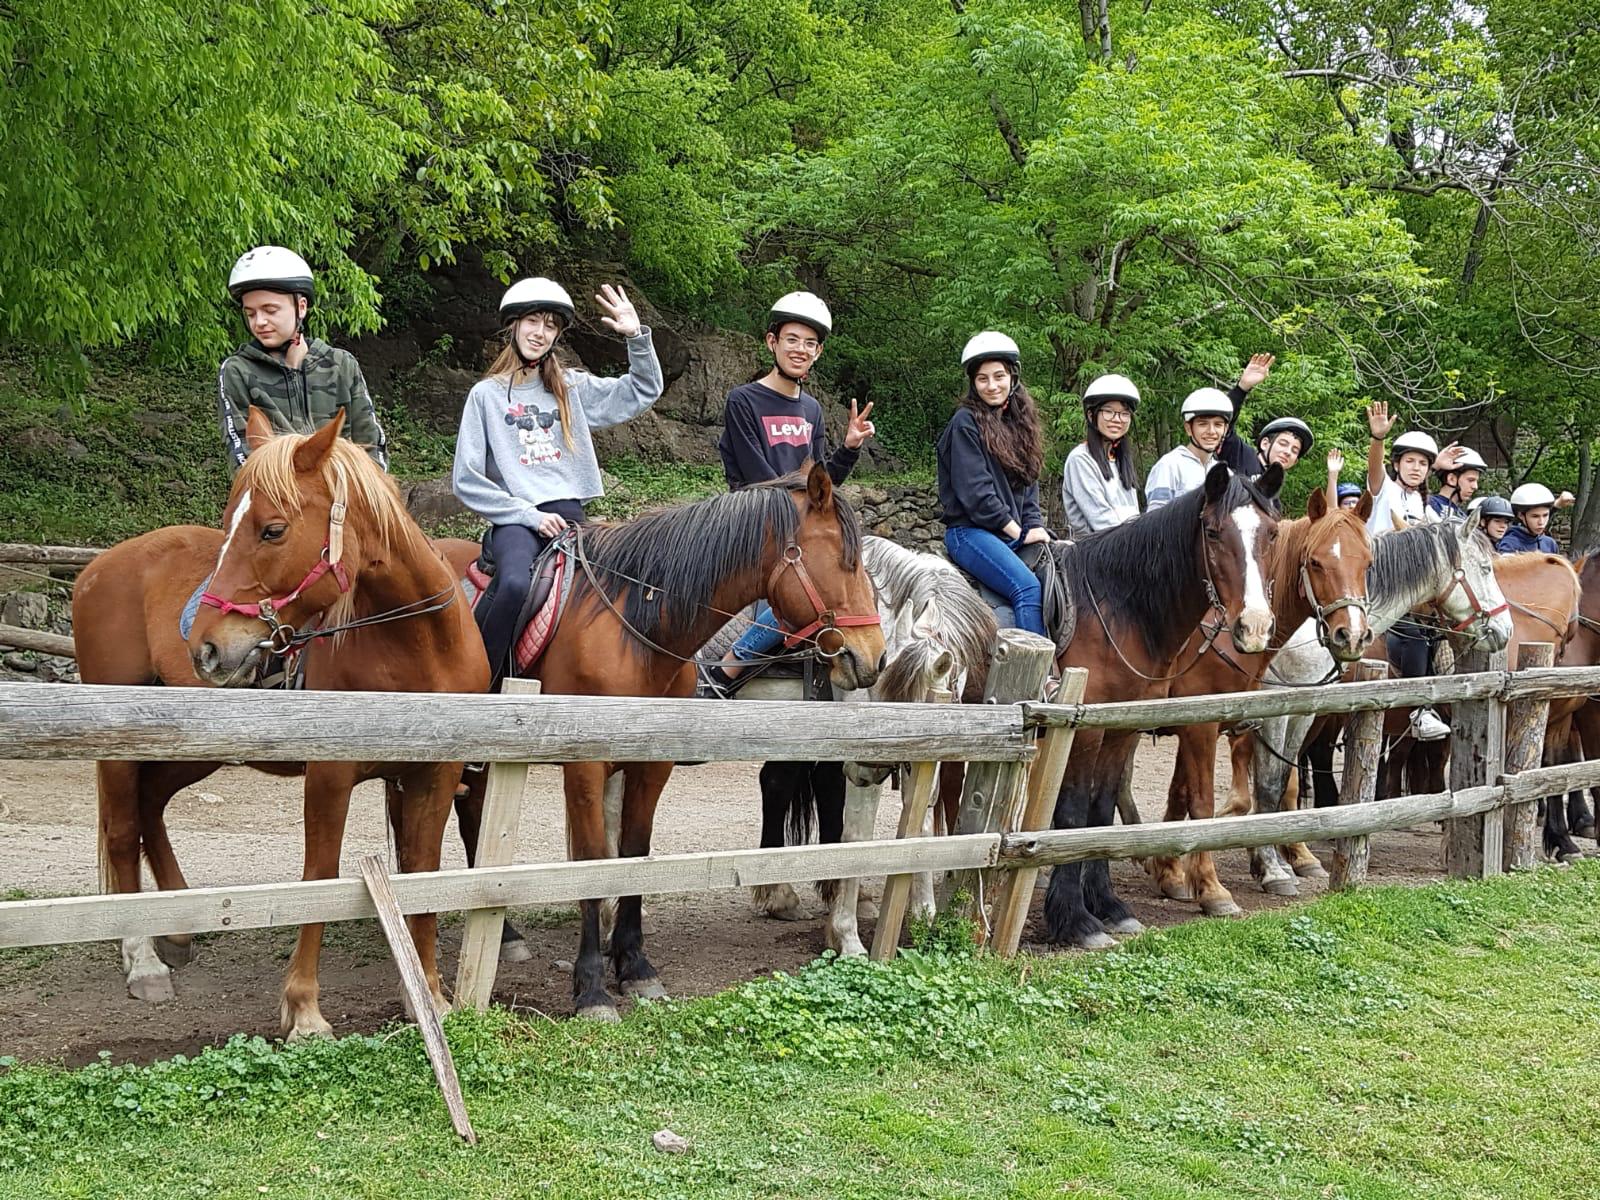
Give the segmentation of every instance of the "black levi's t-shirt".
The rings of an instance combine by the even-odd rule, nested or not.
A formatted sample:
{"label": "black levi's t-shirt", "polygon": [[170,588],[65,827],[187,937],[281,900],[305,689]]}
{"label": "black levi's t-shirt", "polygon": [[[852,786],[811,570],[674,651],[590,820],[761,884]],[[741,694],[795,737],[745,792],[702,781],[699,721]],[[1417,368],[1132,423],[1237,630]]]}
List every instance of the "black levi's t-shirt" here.
{"label": "black levi's t-shirt", "polygon": [[859,457],[858,451],[840,446],[831,457],[827,455],[820,402],[804,390],[792,399],[756,380],[732,389],[728,394],[719,451],[731,490],[791,473],[807,461],[824,462],[834,483],[842,483]]}

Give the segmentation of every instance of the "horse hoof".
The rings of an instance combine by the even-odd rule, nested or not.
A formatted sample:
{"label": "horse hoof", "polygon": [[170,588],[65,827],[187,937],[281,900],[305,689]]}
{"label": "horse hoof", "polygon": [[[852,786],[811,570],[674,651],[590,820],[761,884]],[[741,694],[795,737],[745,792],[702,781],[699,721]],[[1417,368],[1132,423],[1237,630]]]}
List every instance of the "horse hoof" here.
{"label": "horse hoof", "polygon": [[858,921],[874,921],[878,919],[879,913],[879,907],[877,903],[870,900],[863,899],[858,906]]}
{"label": "horse hoof", "polygon": [[1573,828],[1572,827],[1571,832],[1574,836],[1594,840],[1597,834],[1597,829],[1595,825],[1591,823],[1587,823]]}
{"label": "horse hoof", "polygon": [[1205,916],[1226,918],[1242,916],[1244,911],[1231,897],[1218,900],[1202,901],[1201,906],[1202,911]]}
{"label": "horse hoof", "polygon": [[601,1023],[620,1023],[620,1017],[615,1006],[609,1003],[587,1005],[577,1010],[576,1015],[578,1019],[594,1021]]}
{"label": "horse hoof", "polygon": [[1280,896],[1298,896],[1299,892],[1296,880],[1292,877],[1286,878],[1271,878],[1263,880],[1262,885],[1264,891],[1270,894]]}
{"label": "horse hoof", "polygon": [[196,956],[196,948],[192,938],[185,938],[181,941],[161,936],[157,936],[154,940],[157,953],[161,960],[170,967],[176,968],[190,964]]}
{"label": "horse hoof", "polygon": [[525,940],[519,938],[513,941],[505,941],[501,943],[499,954],[499,961],[503,963],[519,963],[529,961],[533,958],[532,952]]}
{"label": "horse hoof", "polygon": [[1112,934],[1127,936],[1132,936],[1140,934],[1146,931],[1144,924],[1132,916],[1128,916],[1117,920],[1103,922],[1107,931]]}
{"label": "horse hoof", "polygon": [[809,916],[792,886],[786,884],[755,888],[752,893],[752,905],[757,913],[776,920],[793,921],[807,920]]}
{"label": "horse hoof", "polygon": [[162,1003],[174,1000],[175,994],[170,972],[164,970],[157,973],[152,973],[129,978],[127,982],[128,994],[134,999],[149,1003]]}
{"label": "horse hoof", "polygon": [[1329,875],[1325,868],[1316,859],[1308,862],[1297,862],[1292,865],[1297,876],[1310,879],[1327,879]]}
{"label": "horse hoof", "polygon": [[1196,899],[1192,890],[1187,884],[1163,884],[1160,889],[1162,896],[1167,899],[1183,902],[1190,902]]}
{"label": "horse hoof", "polygon": [[292,1043],[314,1039],[330,1039],[334,1036],[332,1026],[318,1014],[314,1016],[298,1018],[289,1029],[286,1035],[286,1041]]}
{"label": "horse hoof", "polygon": [[1113,948],[1117,945],[1115,939],[1103,932],[1095,931],[1082,934],[1072,940],[1071,945],[1078,949],[1095,951]]}
{"label": "horse hoof", "polygon": [[669,999],[668,994],[658,977],[640,980],[625,980],[620,987],[624,995],[643,1001],[661,1001]]}

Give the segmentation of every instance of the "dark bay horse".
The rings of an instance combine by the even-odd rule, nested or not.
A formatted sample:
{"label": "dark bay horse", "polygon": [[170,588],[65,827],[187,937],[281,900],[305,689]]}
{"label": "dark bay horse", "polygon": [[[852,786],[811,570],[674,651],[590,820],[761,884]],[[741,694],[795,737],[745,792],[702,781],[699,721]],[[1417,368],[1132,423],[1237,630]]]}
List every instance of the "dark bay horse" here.
{"label": "dark bay horse", "polygon": [[[546,695],[690,697],[695,689],[694,655],[730,617],[757,599],[766,598],[795,645],[811,645],[828,660],[830,681],[842,692],[873,685],[885,648],[872,586],[862,561],[860,528],[853,511],[821,466],[616,526],[584,526],[581,547],[588,566],[576,571],[573,595],[534,671]],[[563,767],[570,855],[577,860],[608,856],[603,796],[608,775],[619,769],[625,778],[617,850],[623,858],[649,854],[656,804],[675,764],[669,762],[569,763]],[[645,956],[639,895],[619,899],[609,956],[621,992],[646,999],[665,995],[656,970]],[[583,901],[580,941],[572,982],[578,1015],[615,1021],[617,1009],[605,986],[600,901]],[[485,776],[469,775],[471,795],[463,807],[463,824],[475,824]]]}
{"label": "dark bay horse", "polygon": [[[1366,492],[1355,511],[1329,506],[1323,488],[1311,493],[1306,518],[1280,522],[1267,560],[1275,632],[1265,653],[1245,654],[1212,645],[1211,653],[1200,653],[1201,631],[1194,633],[1178,660],[1194,664],[1170,684],[1168,694],[1175,697],[1257,690],[1274,654],[1309,621],[1319,642],[1340,662],[1358,661],[1374,637],[1366,619],[1367,571],[1372,559],[1365,526],[1373,498]],[[1215,722],[1178,729],[1179,748],[1169,792],[1165,820],[1206,819],[1215,815],[1215,764],[1220,725]],[[1153,858],[1146,863],[1161,893],[1172,900],[1195,900],[1206,915],[1231,916],[1242,912],[1217,876],[1210,852],[1187,855],[1183,869],[1176,858]]]}
{"label": "dark bay horse", "polygon": [[[1237,653],[1256,654],[1267,649],[1274,629],[1265,569],[1278,523],[1269,505],[1282,483],[1282,470],[1274,465],[1252,483],[1219,464],[1210,469],[1202,486],[1154,512],[1062,548],[1058,556],[1066,572],[1077,613],[1075,634],[1058,659],[1058,666],[1088,668],[1086,703],[1163,696],[1192,634],[1211,616],[1213,643],[1226,633]],[[1113,944],[1108,932],[1133,933],[1143,928],[1113,891],[1106,860],[1054,867],[1044,904],[1048,938],[1091,949]],[[1110,825],[1124,768],[1136,745],[1136,733],[1083,729],[1076,735],[1054,814],[1056,829]]]}
{"label": "dark bay horse", "polygon": [[[340,437],[340,417],[314,435],[274,438],[266,418],[253,409],[247,426],[252,452],[233,482],[222,532],[186,527],[155,531],[108,550],[83,572],[74,591],[73,612],[82,678],[95,683],[252,686],[269,642],[303,644],[307,689],[476,692],[488,687],[488,661],[453,573],[408,515],[395,485],[362,450]],[[365,779],[383,778],[402,871],[438,869],[442,836],[460,763],[256,763],[271,774],[305,774],[305,879],[336,876],[351,788]],[[103,762],[98,765],[100,820],[111,888],[138,892],[141,848],[162,889],[186,887],[166,833],[162,812],[173,794],[218,769],[219,762],[149,763]],[[317,973],[323,926],[303,926],[284,986],[280,1011],[283,1030],[292,1038],[331,1032],[319,1009]],[[171,976],[149,939],[131,939],[122,946],[130,994],[154,1001],[172,996]],[[436,1005],[445,1006],[436,965],[436,919],[423,914],[408,918]],[[209,576],[206,597],[185,645],[176,626],[186,598]],[[188,938],[164,939],[169,956],[187,957]],[[300,640],[309,630],[343,627],[345,632]]]}

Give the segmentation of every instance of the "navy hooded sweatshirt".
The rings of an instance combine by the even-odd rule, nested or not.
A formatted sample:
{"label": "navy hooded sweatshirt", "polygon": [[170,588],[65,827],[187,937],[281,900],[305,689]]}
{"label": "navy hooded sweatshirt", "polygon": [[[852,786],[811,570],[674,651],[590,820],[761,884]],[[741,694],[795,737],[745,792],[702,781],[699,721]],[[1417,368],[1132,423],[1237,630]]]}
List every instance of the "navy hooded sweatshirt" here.
{"label": "navy hooded sweatshirt", "polygon": [[999,535],[1006,524],[1014,520],[1023,532],[1044,526],[1038,500],[1039,486],[1037,479],[1023,486],[1013,481],[985,446],[974,413],[962,406],[953,415],[937,442],[938,495],[946,526],[973,526]]}

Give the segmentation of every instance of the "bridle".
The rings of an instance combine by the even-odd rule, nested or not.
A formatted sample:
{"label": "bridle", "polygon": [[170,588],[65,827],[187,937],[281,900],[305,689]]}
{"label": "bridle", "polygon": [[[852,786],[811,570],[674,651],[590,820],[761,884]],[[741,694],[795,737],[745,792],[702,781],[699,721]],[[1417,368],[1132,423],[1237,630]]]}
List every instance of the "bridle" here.
{"label": "bridle", "polygon": [[804,564],[802,548],[794,541],[787,544],[768,578],[767,587],[769,606],[783,572],[792,570],[805,593],[814,613],[813,619],[807,624],[795,630],[787,630],[785,621],[774,612],[774,618],[785,634],[784,645],[787,650],[812,641],[819,656],[831,659],[844,651],[843,642],[836,650],[828,651],[821,644],[821,634],[829,632],[837,632],[842,629],[877,626],[882,622],[875,606],[871,614],[840,614],[827,607]]}
{"label": "bridle", "polygon": [[1325,604],[1318,599],[1312,586],[1306,561],[1302,558],[1299,569],[1299,592],[1313,612],[1319,641],[1331,650],[1329,643],[1332,635],[1331,616],[1344,609],[1351,608],[1359,610],[1364,622],[1368,622],[1369,610],[1367,598],[1345,594]]}
{"label": "bridle", "polygon": [[1468,581],[1464,567],[1459,566],[1454,569],[1452,584],[1434,600],[1434,608],[1439,612],[1442,624],[1450,619],[1444,613],[1443,604],[1458,588],[1464,592],[1472,611],[1468,617],[1448,628],[1451,633],[1463,633],[1473,629],[1481,623],[1487,622],[1510,609],[1510,602],[1504,602],[1492,609],[1486,608]]}

